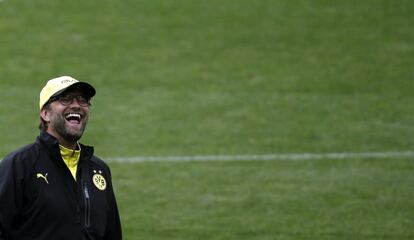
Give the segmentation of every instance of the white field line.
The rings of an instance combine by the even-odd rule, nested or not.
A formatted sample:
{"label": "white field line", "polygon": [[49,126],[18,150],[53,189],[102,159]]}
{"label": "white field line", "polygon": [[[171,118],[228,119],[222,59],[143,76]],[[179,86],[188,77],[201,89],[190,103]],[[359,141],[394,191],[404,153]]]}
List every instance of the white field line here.
{"label": "white field line", "polygon": [[302,153],[280,154],[268,154],[246,155],[205,155],[183,156],[147,156],[125,157],[120,157],[104,158],[108,162],[114,162],[129,163],[161,161],[166,162],[171,161],[175,162],[194,161],[242,161],[257,160],[261,161],[268,160],[311,160],[334,159],[351,159],[388,158],[407,158],[414,157],[414,151],[395,151],[391,152],[354,152],[332,153]]}

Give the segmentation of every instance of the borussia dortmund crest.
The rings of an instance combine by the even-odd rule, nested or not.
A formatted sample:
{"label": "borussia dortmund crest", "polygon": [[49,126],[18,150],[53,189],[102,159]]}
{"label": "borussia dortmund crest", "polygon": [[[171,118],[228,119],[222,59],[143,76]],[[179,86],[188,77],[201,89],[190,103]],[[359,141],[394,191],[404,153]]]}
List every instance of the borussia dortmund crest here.
{"label": "borussia dortmund crest", "polygon": [[98,189],[102,191],[106,189],[106,184],[107,186],[105,178],[101,175],[102,173],[102,171],[98,171],[98,173],[95,169],[94,172],[95,173],[92,178],[94,184]]}

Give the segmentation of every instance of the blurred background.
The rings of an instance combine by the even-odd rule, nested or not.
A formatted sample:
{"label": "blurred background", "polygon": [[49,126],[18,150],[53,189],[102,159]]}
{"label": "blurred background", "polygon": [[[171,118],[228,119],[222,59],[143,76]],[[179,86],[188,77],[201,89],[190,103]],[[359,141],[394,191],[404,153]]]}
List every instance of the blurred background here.
{"label": "blurred background", "polygon": [[[40,91],[48,79],[65,75],[90,83],[98,90],[93,102],[90,120],[82,142],[94,146],[97,155],[108,160],[112,170],[126,239],[413,239],[414,157],[403,157],[404,153],[414,150],[414,70],[414,2],[407,0],[326,1],[284,0],[153,0],[95,1],[0,0],[0,93],[2,97],[0,112],[0,152],[2,156],[34,140],[38,133],[38,100]],[[164,157],[205,155],[224,156],[309,153],[378,153],[393,152],[393,156],[376,158],[354,157],[343,159],[260,161],[200,161],[116,162],[110,160],[117,158],[156,156]]]}

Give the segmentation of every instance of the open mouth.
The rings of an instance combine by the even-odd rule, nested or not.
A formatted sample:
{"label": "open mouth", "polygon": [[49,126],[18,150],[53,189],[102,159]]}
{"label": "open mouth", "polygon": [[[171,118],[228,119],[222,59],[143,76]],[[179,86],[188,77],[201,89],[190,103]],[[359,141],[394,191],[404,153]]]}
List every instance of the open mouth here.
{"label": "open mouth", "polygon": [[80,114],[74,113],[69,113],[65,115],[65,119],[69,122],[73,124],[80,124],[81,120],[82,120],[82,116]]}

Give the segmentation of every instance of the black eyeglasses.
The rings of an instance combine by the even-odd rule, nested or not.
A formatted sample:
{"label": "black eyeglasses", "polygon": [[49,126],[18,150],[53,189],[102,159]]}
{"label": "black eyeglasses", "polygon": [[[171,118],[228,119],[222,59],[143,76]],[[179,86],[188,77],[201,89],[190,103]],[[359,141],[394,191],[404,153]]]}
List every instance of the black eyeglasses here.
{"label": "black eyeglasses", "polygon": [[76,95],[67,94],[63,95],[60,95],[53,97],[48,101],[50,102],[57,101],[61,104],[65,106],[68,106],[72,104],[74,99],[76,98],[78,104],[82,107],[88,107],[91,105],[90,100],[91,99],[81,95]]}

